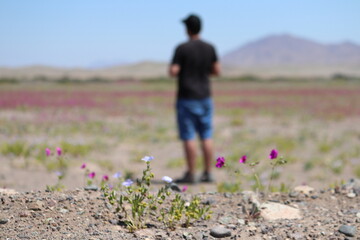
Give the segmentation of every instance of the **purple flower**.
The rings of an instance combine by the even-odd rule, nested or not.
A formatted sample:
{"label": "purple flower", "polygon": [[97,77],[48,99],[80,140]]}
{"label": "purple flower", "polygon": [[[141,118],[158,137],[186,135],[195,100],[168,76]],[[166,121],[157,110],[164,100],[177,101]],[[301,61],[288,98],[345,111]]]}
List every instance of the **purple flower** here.
{"label": "purple flower", "polygon": [[102,181],[108,181],[109,179],[108,175],[104,175],[102,178]]}
{"label": "purple flower", "polygon": [[59,156],[63,155],[62,154],[62,149],[59,147],[56,148],[57,154]]}
{"label": "purple flower", "polygon": [[246,155],[242,156],[239,160],[239,163],[246,163],[247,159],[247,156]]}
{"label": "purple flower", "polygon": [[269,159],[273,160],[271,159],[276,159],[278,155],[278,151],[275,149],[274,149],[270,152]]}
{"label": "purple flower", "polygon": [[152,156],[145,156],[140,160],[146,161],[144,162],[149,162],[155,158]]}
{"label": "purple flower", "polygon": [[173,179],[167,176],[165,176],[161,179],[164,181],[168,183],[170,183],[174,180]]}
{"label": "purple flower", "polygon": [[84,162],[81,166],[81,170],[82,169],[86,168],[86,164]]}
{"label": "purple flower", "polygon": [[130,187],[133,183],[134,182],[130,179],[128,179],[121,184],[126,187]]}
{"label": "purple flower", "polygon": [[185,185],[185,187],[184,185],[181,191],[183,192],[187,191],[188,188],[189,187]]}
{"label": "purple flower", "polygon": [[218,157],[217,160],[216,167],[218,168],[222,168],[225,164],[225,158],[223,157]]}
{"label": "purple flower", "polygon": [[55,171],[55,175],[59,177],[63,176],[63,173],[59,171]]}
{"label": "purple flower", "polygon": [[88,174],[88,177],[92,179],[95,177],[96,173],[94,172],[92,172]]}
{"label": "purple flower", "polygon": [[51,150],[48,148],[45,149],[46,156],[50,156],[51,154]]}
{"label": "purple flower", "polygon": [[119,179],[122,175],[120,172],[116,172],[113,176],[113,178],[115,178]]}

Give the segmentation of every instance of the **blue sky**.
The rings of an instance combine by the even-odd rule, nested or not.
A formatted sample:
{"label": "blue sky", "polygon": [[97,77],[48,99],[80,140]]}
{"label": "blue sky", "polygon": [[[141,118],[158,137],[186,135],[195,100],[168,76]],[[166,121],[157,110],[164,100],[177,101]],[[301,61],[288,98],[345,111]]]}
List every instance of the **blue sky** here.
{"label": "blue sky", "polygon": [[250,41],[272,34],[282,34],[287,33],[325,43],[337,43],[347,40],[360,44],[360,0],[253,0],[249,1],[233,0],[212,1],[206,0],[161,1],[137,0],[128,1],[110,0],[104,1],[96,0],[35,0],[27,1],[13,0],[9,1],[0,0],[0,66],[25,66],[39,64],[63,67],[87,67],[147,60],[169,61],[175,46],[186,39],[185,29],[180,21],[190,13],[195,13],[201,16],[204,23],[202,37],[215,45],[220,56]]}

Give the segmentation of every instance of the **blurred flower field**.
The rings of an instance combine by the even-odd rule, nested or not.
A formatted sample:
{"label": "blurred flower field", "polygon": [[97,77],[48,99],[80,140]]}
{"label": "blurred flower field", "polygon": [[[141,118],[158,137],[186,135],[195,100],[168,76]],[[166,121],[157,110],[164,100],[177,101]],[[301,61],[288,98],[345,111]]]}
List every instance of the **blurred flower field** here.
{"label": "blurred flower field", "polygon": [[[64,84],[45,82],[23,82],[15,84],[0,83],[0,157],[2,165],[0,169],[0,187],[14,188],[19,190],[42,189],[57,182],[58,162],[48,160],[46,148],[52,149],[61,148],[64,156],[64,167],[67,171],[62,180],[65,188],[83,187],[84,183],[84,173],[80,167],[84,163],[95,172],[94,181],[100,184],[102,176],[107,175],[111,176],[118,172],[130,178],[141,175],[141,158],[147,154],[157,158],[152,167],[156,176],[167,176],[175,178],[181,175],[184,168],[184,163],[181,143],[178,141],[173,107],[175,99],[175,81],[163,81],[96,83],[70,83]],[[215,105],[215,157],[224,156],[230,169],[237,169],[236,173],[216,169],[214,160],[214,173],[217,180],[216,184],[189,186],[189,191],[236,191],[253,187],[257,184],[249,169],[238,161],[246,154],[248,161],[261,161],[255,170],[262,184],[266,185],[270,175],[276,190],[287,191],[290,187],[304,183],[316,186],[333,186],[354,177],[360,177],[360,83],[353,81],[314,80],[294,81],[263,81],[251,82],[218,80],[212,85]],[[280,155],[287,160],[287,164],[279,167],[272,174],[269,160],[266,157],[271,149],[277,149]],[[199,157],[198,166],[201,174],[201,161]]]}

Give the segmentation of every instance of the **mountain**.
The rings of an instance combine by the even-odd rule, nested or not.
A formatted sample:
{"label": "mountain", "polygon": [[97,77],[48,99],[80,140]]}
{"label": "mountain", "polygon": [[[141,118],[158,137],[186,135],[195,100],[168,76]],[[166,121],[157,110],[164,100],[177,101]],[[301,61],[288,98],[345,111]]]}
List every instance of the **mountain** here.
{"label": "mountain", "polygon": [[222,59],[223,65],[246,67],[268,67],[291,66],[346,66],[360,66],[360,46],[350,42],[346,42],[338,44],[323,44],[306,39],[285,34],[286,35],[273,35],[249,43],[224,55]]}
{"label": "mountain", "polygon": [[[262,77],[282,76],[311,77],[317,76],[322,77],[328,77],[338,73],[356,76],[360,76],[360,45],[349,42],[334,44],[323,44],[310,40],[285,34],[286,35],[274,35],[265,37],[247,44],[226,54],[220,59],[222,67],[222,76],[256,75]],[[134,78],[139,79],[161,77],[167,76],[167,71],[168,63],[164,62],[159,62],[148,61],[131,64],[123,64],[115,66],[111,64],[96,64],[90,68],[58,68],[46,66],[35,66],[12,68],[0,67],[0,78],[7,77],[21,79],[39,79],[43,78],[54,79],[66,77],[85,80],[91,78],[104,78],[113,80]]]}
{"label": "mountain", "polygon": [[65,77],[82,80],[93,78],[102,78],[114,80],[135,78],[135,79],[159,77],[160,76],[166,76],[167,63],[147,61],[138,63],[97,69],[77,68],[59,68],[39,65],[26,67],[12,68],[0,67],[0,78],[13,78],[26,80],[46,78],[51,79],[57,79]]}

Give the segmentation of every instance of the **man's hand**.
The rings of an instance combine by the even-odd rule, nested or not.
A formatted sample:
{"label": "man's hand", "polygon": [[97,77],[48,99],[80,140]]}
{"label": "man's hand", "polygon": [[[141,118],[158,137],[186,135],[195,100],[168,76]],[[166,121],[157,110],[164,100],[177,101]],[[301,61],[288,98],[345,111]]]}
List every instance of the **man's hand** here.
{"label": "man's hand", "polygon": [[172,64],[171,66],[170,64],[169,70],[169,74],[171,77],[175,77],[178,76],[178,75],[180,71],[180,65],[178,64]]}
{"label": "man's hand", "polygon": [[215,62],[213,65],[212,71],[211,75],[215,76],[219,76],[220,74],[221,69],[220,64],[219,62]]}

